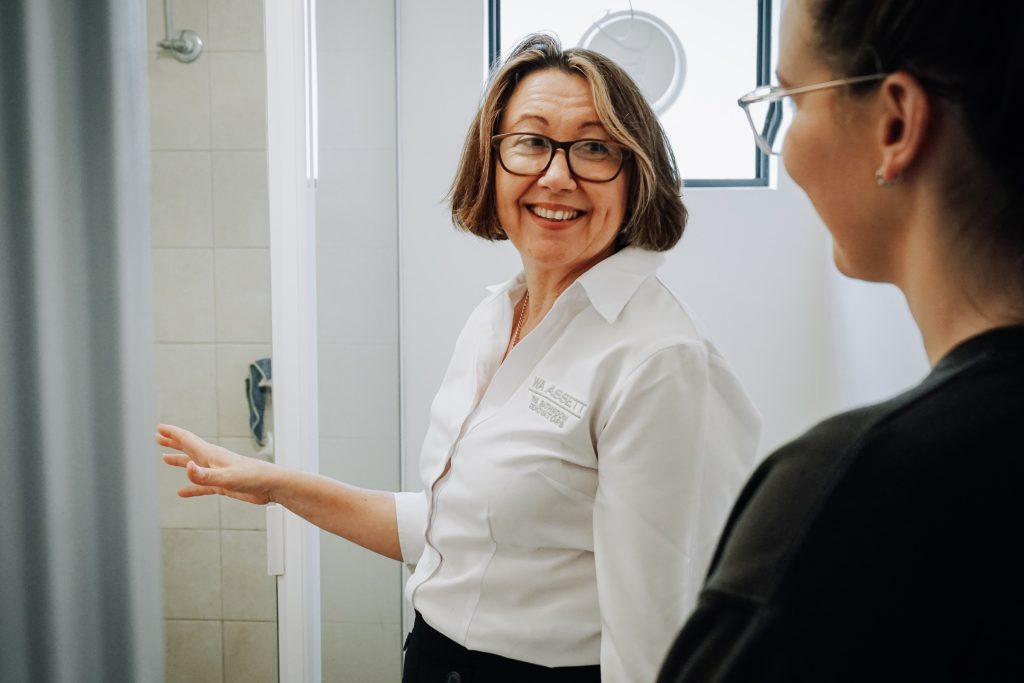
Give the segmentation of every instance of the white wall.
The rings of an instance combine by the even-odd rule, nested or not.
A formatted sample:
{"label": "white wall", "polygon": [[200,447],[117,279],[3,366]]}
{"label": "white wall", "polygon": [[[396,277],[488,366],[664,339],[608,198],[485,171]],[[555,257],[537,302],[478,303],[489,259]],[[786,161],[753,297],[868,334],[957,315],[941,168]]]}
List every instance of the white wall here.
{"label": "white wall", "polygon": [[[399,458],[398,251],[396,195],[395,54],[395,8],[392,3],[367,0],[317,3],[319,102],[319,178],[316,197],[317,281],[318,298],[319,460],[321,473],[361,487],[388,490],[400,489]],[[368,551],[325,531],[320,534],[323,681],[391,682],[401,678],[401,568],[398,563]]]}

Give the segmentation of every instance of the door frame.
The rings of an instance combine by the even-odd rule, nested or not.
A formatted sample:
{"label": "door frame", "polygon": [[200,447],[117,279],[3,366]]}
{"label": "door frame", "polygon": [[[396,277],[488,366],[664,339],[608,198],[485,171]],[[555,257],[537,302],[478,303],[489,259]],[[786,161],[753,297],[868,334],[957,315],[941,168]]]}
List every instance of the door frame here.
{"label": "door frame", "polygon": [[[267,157],[270,243],[275,462],[285,467],[315,472],[319,469],[318,452],[315,201],[316,176],[315,75],[315,48],[311,28],[315,26],[315,0],[264,0],[267,113]],[[284,511],[283,547],[284,571],[277,579],[279,681],[283,683],[318,683],[321,679],[320,565],[318,529],[290,512]]]}

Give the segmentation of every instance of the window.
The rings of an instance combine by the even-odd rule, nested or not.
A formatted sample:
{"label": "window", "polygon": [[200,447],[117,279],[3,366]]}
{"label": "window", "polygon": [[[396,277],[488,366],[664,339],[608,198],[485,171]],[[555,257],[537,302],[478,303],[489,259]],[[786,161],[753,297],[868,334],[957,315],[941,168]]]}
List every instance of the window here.
{"label": "window", "polygon": [[772,13],[771,0],[649,0],[608,6],[588,0],[507,0],[490,0],[490,57],[492,65],[524,36],[537,30],[556,34],[565,46],[587,47],[613,58],[634,77],[657,112],[668,135],[687,187],[766,186],[769,182],[770,159],[757,148],[744,115],[736,103],[738,96],[769,81],[772,58],[771,37]]}

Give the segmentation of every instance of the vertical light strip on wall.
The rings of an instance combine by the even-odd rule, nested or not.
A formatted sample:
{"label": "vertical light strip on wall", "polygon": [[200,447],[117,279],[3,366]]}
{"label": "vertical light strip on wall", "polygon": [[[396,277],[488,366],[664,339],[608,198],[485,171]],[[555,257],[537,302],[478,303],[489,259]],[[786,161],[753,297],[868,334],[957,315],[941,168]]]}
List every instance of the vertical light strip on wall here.
{"label": "vertical light strip on wall", "polygon": [[307,184],[311,187],[316,187],[318,176],[318,93],[317,55],[316,32],[316,0],[307,0],[304,4],[305,72],[306,126],[306,166]]}
{"label": "vertical light strip on wall", "polygon": [[[313,472],[318,470],[317,433],[315,238],[314,212],[315,166],[309,151],[315,150],[316,136],[309,126],[311,70],[309,39],[315,28],[309,0],[269,0],[264,2],[267,85],[267,110],[268,206],[270,218],[271,314],[274,369],[276,461],[283,466]],[[316,528],[289,511],[284,516],[285,573],[277,578],[279,680],[286,683],[318,683],[323,679],[320,634],[319,536]]]}

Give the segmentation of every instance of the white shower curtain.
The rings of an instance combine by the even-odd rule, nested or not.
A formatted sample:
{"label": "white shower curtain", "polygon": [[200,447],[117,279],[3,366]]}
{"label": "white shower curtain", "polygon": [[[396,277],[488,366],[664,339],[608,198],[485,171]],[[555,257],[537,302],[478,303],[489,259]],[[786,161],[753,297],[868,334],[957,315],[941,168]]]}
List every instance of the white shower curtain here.
{"label": "white shower curtain", "polygon": [[0,5],[0,490],[0,681],[160,681],[163,676],[158,535],[150,379],[150,289],[145,88],[145,0],[4,0]]}

